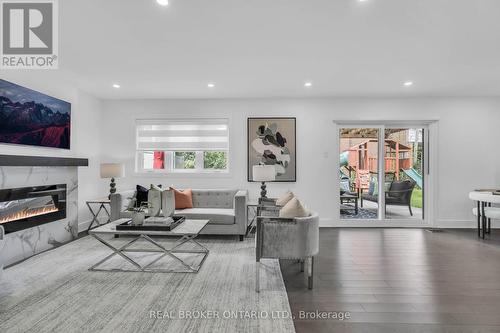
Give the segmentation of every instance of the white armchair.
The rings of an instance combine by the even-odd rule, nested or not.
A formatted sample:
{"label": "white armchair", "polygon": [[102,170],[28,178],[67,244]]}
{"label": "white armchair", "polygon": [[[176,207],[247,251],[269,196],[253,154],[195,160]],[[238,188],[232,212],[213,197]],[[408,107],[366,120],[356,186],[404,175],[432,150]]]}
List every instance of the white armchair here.
{"label": "white armchair", "polygon": [[259,292],[260,288],[260,260],[263,258],[286,259],[296,259],[300,261],[301,265],[301,271],[304,271],[304,262],[307,262],[308,286],[309,290],[313,288],[314,257],[319,253],[319,218],[318,214],[314,213],[307,217],[295,218],[282,218],[275,216],[267,216],[276,214],[266,214],[266,211],[274,208],[262,207],[258,210],[262,211],[257,218],[256,249],[256,291]]}

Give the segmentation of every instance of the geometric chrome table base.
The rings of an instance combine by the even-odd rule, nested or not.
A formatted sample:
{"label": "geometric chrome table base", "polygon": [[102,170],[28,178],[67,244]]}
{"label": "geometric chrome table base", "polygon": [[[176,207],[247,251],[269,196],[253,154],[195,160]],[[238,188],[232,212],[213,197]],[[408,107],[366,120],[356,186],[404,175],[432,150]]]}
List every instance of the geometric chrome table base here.
{"label": "geometric chrome table base", "polygon": [[[197,235],[182,236],[172,248],[168,249],[163,246],[147,235],[140,235],[130,241],[122,246],[118,247],[113,246],[112,244],[93,233],[92,236],[112,250],[113,250],[113,253],[109,255],[88,269],[91,271],[104,271],[127,272],[143,272],[166,273],[197,273],[203,264],[210,251],[194,239]],[[104,269],[96,268],[116,255],[120,256],[133,265],[137,269],[125,269],[117,268]],[[126,252],[153,253],[161,253],[163,254],[144,266],[142,266],[136,261],[126,254]],[[169,269],[151,268],[151,266],[166,256],[169,256],[182,265],[185,269]],[[181,258],[175,255],[178,253],[187,253],[204,254],[198,265],[194,266],[189,265]],[[156,246],[158,249],[129,249],[129,247],[141,238]],[[187,250],[178,249],[182,244],[191,243],[196,245],[199,249]]]}
{"label": "geometric chrome table base", "polygon": [[[110,213],[106,207],[105,204],[110,205],[110,201],[106,199],[101,199],[103,200],[90,200],[86,202],[86,204],[93,217],[89,226],[87,230],[87,232],[91,230],[92,226],[96,223],[98,227],[102,225],[99,222],[98,217],[100,213],[103,209],[107,215],[107,219],[106,223],[110,223]],[[92,208],[92,204],[95,204],[100,205],[95,213],[93,209]]]}
{"label": "geometric chrome table base", "polygon": [[[89,234],[113,251],[113,252],[88,269],[92,271],[146,272],[173,273],[197,273],[203,264],[209,253],[208,249],[197,241],[195,239],[203,228],[208,224],[209,220],[195,220],[187,219],[181,224],[171,231],[121,230],[115,230],[117,225],[131,219],[120,219],[91,230]],[[99,268],[103,263],[118,255],[136,268],[131,269],[113,268]],[[127,254],[132,252],[139,253],[157,253],[162,254],[147,264],[143,266]],[[156,268],[151,267],[160,260],[166,257],[171,258],[183,267],[174,269]],[[130,241],[118,247],[112,244],[112,242],[101,237],[104,235],[120,235],[134,237]],[[150,236],[157,236],[180,237],[173,245],[168,249]],[[183,253],[202,254],[201,261],[195,265],[191,265],[184,259],[177,255]],[[129,248],[140,239],[143,239],[156,248],[145,249]],[[184,244],[191,244],[195,245],[195,249],[180,249]]]}

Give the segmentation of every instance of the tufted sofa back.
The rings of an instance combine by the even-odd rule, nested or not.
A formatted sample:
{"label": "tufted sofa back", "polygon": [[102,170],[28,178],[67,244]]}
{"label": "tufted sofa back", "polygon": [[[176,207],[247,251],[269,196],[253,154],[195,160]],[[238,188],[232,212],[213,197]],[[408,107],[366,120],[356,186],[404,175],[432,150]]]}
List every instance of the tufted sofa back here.
{"label": "tufted sofa back", "polygon": [[237,190],[230,190],[226,189],[222,190],[218,189],[192,189],[193,199],[193,207],[198,208],[233,208],[235,195],[237,192]]}

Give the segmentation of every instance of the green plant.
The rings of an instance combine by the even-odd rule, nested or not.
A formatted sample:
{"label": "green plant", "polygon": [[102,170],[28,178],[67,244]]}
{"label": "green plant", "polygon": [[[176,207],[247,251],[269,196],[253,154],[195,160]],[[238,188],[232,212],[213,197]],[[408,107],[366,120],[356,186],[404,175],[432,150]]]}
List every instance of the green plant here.
{"label": "green plant", "polygon": [[175,168],[180,169],[195,169],[195,163],[196,153],[194,152],[175,152]]}
{"label": "green plant", "polygon": [[421,208],[423,207],[423,203],[422,190],[418,188],[415,188],[413,191],[411,199],[411,205],[412,207]]}
{"label": "green plant", "polygon": [[143,212],[152,207],[152,204],[148,202],[141,202],[143,203],[139,206],[136,206],[135,204],[137,200],[136,198],[131,198],[129,199],[133,201],[133,206],[130,206],[125,210],[130,211],[136,213]]}
{"label": "green plant", "polygon": [[226,152],[209,151],[205,151],[207,152],[204,152],[204,169],[226,169],[227,167],[227,156]]}

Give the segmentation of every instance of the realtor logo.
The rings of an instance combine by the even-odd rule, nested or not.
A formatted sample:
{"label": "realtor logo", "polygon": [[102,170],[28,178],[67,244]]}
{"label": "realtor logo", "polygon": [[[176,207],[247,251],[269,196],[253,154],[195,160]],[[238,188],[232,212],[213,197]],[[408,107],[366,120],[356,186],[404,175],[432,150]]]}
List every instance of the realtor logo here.
{"label": "realtor logo", "polygon": [[57,69],[58,65],[58,49],[57,0],[34,0],[28,1],[0,0],[2,24],[1,59],[1,63],[0,67],[3,69]]}

